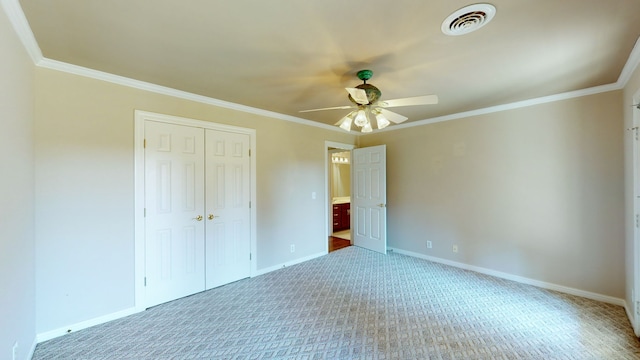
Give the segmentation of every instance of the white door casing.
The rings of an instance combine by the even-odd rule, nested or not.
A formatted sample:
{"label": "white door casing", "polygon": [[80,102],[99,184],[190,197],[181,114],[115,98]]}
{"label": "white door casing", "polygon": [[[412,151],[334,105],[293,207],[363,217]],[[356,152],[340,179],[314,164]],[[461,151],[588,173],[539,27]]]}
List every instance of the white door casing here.
{"label": "white door casing", "polygon": [[232,133],[206,129],[206,177],[207,181],[206,194],[206,288],[208,289],[242,279],[250,276],[250,194],[249,190],[250,180],[250,137],[245,134]]}
{"label": "white door casing", "polygon": [[[333,200],[331,194],[331,181],[332,183],[331,170],[332,165],[331,158],[331,149],[342,149],[348,151],[355,149],[355,145],[329,141],[325,141],[325,189],[326,193],[325,206],[325,216],[326,231],[325,238],[328,238],[333,232]],[[326,252],[329,253],[329,243],[327,240],[326,245]],[[354,189],[350,189],[351,193]]]}
{"label": "white door casing", "polygon": [[[247,150],[255,148],[256,141],[255,130],[161,114],[135,110],[134,151],[134,178],[135,182],[134,197],[135,280],[134,284],[135,290],[135,311],[142,311],[156,303],[148,298],[146,283],[151,280],[146,278],[146,253],[145,236],[147,232],[145,213],[150,212],[145,207],[146,196],[145,185],[146,179],[145,152],[145,126],[149,122],[179,125],[198,129],[204,138],[206,129],[248,136],[248,143]],[[257,273],[256,238],[256,230],[257,225],[256,218],[256,151],[252,151],[251,155],[244,185],[248,182],[248,189],[243,193],[253,206],[249,210],[248,228],[250,259],[248,263],[249,267],[247,276],[252,276]],[[203,221],[192,220],[197,223],[204,229],[201,236],[203,244],[206,238],[204,234],[208,220],[204,205],[199,214],[192,216],[203,215]],[[203,290],[206,286],[206,262],[201,272]],[[204,204],[207,195],[203,195],[199,197]],[[204,164],[202,178],[203,180],[206,172]]]}
{"label": "white door casing", "polygon": [[[633,206],[634,210],[633,237],[633,291],[632,302],[630,311],[635,335],[640,337],[640,302],[638,298],[640,295],[640,139],[640,108],[634,107],[632,121],[632,129],[631,133],[632,139],[632,151],[633,175]],[[634,95],[632,99],[633,104],[640,104],[640,88]]]}
{"label": "white door casing", "polygon": [[204,270],[205,263],[204,250],[204,134],[203,129],[149,121],[145,125],[146,152],[145,157],[145,206],[146,210],[145,239],[146,306],[152,306],[203,291],[205,283]]}
{"label": "white door casing", "polygon": [[357,149],[352,150],[352,182],[351,205],[351,214],[353,241],[354,245],[385,254],[387,250],[386,221],[387,210],[386,205],[386,145],[381,145]]}

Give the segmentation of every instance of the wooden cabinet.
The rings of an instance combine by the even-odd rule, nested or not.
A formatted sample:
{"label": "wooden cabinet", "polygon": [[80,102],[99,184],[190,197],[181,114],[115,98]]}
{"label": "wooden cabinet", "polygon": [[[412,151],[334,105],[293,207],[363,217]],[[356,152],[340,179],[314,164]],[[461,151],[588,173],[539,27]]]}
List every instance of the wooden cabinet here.
{"label": "wooden cabinet", "polygon": [[350,228],[350,203],[344,203],[342,204],[333,204],[333,232],[344,230]]}

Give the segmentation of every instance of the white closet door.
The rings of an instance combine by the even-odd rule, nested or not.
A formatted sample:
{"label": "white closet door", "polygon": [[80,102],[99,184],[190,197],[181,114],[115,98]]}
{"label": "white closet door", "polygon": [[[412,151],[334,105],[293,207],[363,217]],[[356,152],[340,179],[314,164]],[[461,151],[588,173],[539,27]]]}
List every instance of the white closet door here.
{"label": "white closet door", "polygon": [[205,287],[204,206],[204,130],[199,128],[149,121],[145,121],[145,137],[146,141],[145,154],[145,255],[146,307],[152,306],[203,291]]}
{"label": "white closet door", "polygon": [[208,289],[232,282],[250,276],[250,159],[249,155],[250,141],[250,135],[206,129],[206,260],[206,288]]}
{"label": "white closet door", "polygon": [[354,238],[354,245],[385,254],[387,249],[386,222],[386,145],[380,145],[352,150],[352,196],[351,203],[352,231]]}

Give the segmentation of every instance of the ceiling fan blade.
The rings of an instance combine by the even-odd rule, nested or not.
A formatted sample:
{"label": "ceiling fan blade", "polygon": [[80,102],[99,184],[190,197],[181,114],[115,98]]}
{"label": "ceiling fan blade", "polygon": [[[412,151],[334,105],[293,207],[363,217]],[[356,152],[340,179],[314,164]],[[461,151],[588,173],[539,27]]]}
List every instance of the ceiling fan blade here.
{"label": "ceiling fan blade", "polygon": [[408,118],[404,116],[388,110],[381,108],[376,109],[385,117],[390,121],[391,121],[397,124],[401,123],[408,119]]}
{"label": "ceiling fan blade", "polygon": [[426,96],[421,96],[405,98],[398,99],[386,100],[378,102],[377,106],[388,108],[389,107],[395,107],[406,106],[421,105],[438,104],[438,95],[424,95]]}
{"label": "ceiling fan blade", "polygon": [[359,104],[365,105],[369,103],[369,101],[365,90],[356,88],[345,88],[349,93],[354,100]]}
{"label": "ceiling fan blade", "polygon": [[355,106],[336,106],[338,107],[333,107],[314,109],[304,110],[298,111],[301,113],[318,111],[331,110],[343,110],[348,109],[355,108]]}

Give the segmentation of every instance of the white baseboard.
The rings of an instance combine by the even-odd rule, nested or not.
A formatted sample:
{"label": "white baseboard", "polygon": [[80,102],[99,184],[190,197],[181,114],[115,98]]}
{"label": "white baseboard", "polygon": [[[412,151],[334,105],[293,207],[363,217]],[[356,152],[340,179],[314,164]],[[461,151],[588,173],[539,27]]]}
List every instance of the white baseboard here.
{"label": "white baseboard", "polygon": [[73,332],[84,329],[128,316],[138,312],[134,307],[133,307],[91,319],[73,324],[53,330],[37,334],[36,338],[36,342],[39,343]]}
{"label": "white baseboard", "polygon": [[[31,351],[32,356],[36,345],[39,343],[73,332],[118,319],[134,314],[144,310],[137,309],[134,307],[123,310],[102,316],[52,330],[37,334],[34,344]],[[308,256],[257,271],[253,276],[257,276],[261,275],[310,260],[326,255],[328,252],[321,252]]]}
{"label": "white baseboard", "polygon": [[617,298],[609,296],[564,286],[545,282],[484,268],[462,263],[440,258],[425,255],[418,253],[395,248],[388,248],[396,253],[423,259],[455,267],[480,273],[521,283],[534,286],[541,288],[560,292],[603,302],[620,306],[626,307],[626,303],[624,299]]}
{"label": "white baseboard", "polygon": [[635,329],[635,318],[634,320],[632,309],[629,308],[625,300],[624,308],[627,316],[631,324],[633,329]]}
{"label": "white baseboard", "polygon": [[35,352],[36,347],[38,343],[37,338],[38,337],[34,337],[34,339],[31,346],[29,350],[28,356],[24,359],[32,359]]}
{"label": "white baseboard", "polygon": [[305,257],[296,259],[289,262],[281,263],[281,264],[258,270],[253,276],[258,276],[277,270],[290,266],[305,262],[325,255],[328,253],[326,251],[318,253]]}

